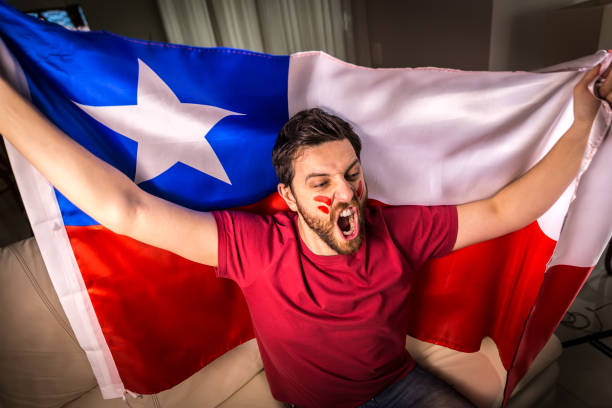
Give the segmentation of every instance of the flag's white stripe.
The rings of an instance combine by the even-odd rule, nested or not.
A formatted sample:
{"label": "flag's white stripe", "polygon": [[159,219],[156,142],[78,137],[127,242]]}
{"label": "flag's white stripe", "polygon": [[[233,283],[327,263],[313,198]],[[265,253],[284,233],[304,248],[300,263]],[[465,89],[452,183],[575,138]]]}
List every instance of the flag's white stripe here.
{"label": "flag's white stripe", "polygon": [[[321,52],[298,53],[291,56],[288,96],[290,116],[303,109],[319,106],[349,121],[363,140],[362,160],[371,198],[391,204],[438,204],[467,202],[488,197],[531,167],[546,154],[572,123],[572,89],[582,76],[585,65],[592,66],[606,57],[605,51],[580,60],[563,64],[548,73],[506,72],[473,72],[427,68],[371,69],[348,64]],[[554,240],[558,239],[563,219],[576,186],[573,182],[560,199],[539,221],[542,231]],[[557,70],[571,68],[568,72]]]}
{"label": "flag's white stripe", "polygon": [[[542,231],[549,237],[555,240],[559,239],[563,221],[576,188],[576,180],[574,180],[551,207],[537,221]],[[568,103],[566,107],[559,117],[556,123],[551,123],[551,136],[540,151],[536,163],[548,153],[557,141],[562,137],[564,133],[571,125],[573,121],[573,107],[572,103]]]}
{"label": "flag's white stripe", "polygon": [[[49,182],[5,139],[8,154],[15,176],[33,231],[52,282],[64,310],[79,342],[88,358],[104,398],[112,398],[123,397],[124,387],[94,311],[70,244],[53,189]],[[0,70],[6,79],[25,96],[29,98],[29,90],[24,73],[4,43],[0,39]]]}
{"label": "flag's white stripe", "polygon": [[603,61],[608,55],[608,51],[604,50],[600,50],[595,53],[591,55],[582,57],[574,60],[568,61],[563,62],[556,65],[544,68],[535,72],[555,72],[572,70],[579,71],[585,71]]}
{"label": "flag's white stripe", "polygon": [[549,268],[558,264],[590,267],[596,264],[612,234],[612,184],[611,180],[612,146],[612,136],[610,136],[610,125],[612,121],[612,113],[609,105],[602,104],[593,127],[592,136],[603,138],[608,135],[601,143],[588,168],[582,175],[576,193],[576,198],[572,203],[567,214],[560,237],[552,257],[549,263]]}

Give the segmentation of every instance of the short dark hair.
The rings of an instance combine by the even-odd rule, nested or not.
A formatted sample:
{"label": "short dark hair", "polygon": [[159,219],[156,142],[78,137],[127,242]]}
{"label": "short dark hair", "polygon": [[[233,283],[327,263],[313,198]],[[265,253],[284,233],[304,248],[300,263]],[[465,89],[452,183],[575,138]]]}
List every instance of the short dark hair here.
{"label": "short dark hair", "polygon": [[273,149],[272,158],[275,170],[280,183],[290,186],[294,176],[293,162],[297,157],[300,148],[305,147],[316,146],[329,141],[336,141],[346,139],[350,142],[358,159],[360,158],[361,144],[360,138],[353,130],[350,124],[338,117],[330,114],[319,108],[313,108],[298,112],[283,126],[278,135]]}

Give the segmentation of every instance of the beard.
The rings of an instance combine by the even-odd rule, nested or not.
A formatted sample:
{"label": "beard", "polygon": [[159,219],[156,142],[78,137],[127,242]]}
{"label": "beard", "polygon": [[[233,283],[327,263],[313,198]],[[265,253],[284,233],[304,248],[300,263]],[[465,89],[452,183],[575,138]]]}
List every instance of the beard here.
{"label": "beard", "polygon": [[[339,254],[346,255],[356,252],[362,244],[365,232],[365,221],[364,216],[365,208],[368,198],[366,189],[365,196],[363,202],[359,203],[355,196],[350,202],[339,204],[330,211],[329,217],[318,217],[306,211],[296,199],[298,213],[302,216],[306,223],[328,246]],[[338,237],[341,233],[336,221],[339,214],[345,209],[352,205],[357,209],[358,225],[358,235],[352,239],[348,240]]]}

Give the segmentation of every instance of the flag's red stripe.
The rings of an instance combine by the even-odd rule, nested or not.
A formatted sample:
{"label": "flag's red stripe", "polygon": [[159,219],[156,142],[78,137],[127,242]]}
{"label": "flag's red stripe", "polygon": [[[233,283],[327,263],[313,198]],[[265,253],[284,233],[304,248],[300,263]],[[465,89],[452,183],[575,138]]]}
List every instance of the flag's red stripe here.
{"label": "flag's red stripe", "polygon": [[[466,352],[478,351],[483,337],[490,336],[497,345],[502,363],[506,369],[510,367],[528,316],[537,297],[546,271],[546,265],[554,250],[556,241],[544,234],[536,220],[527,227],[501,237],[473,245],[454,252],[443,258],[430,260],[417,276],[411,294],[411,307],[415,312],[414,317],[409,323],[408,333],[419,339]],[[376,200],[369,200],[372,205],[387,205]],[[556,327],[560,318],[549,322]],[[562,314],[569,307],[571,301],[563,309]],[[551,300],[550,305],[554,309],[555,302]]]}
{"label": "flag's red stripe", "polygon": [[411,306],[416,316],[410,323],[409,332],[418,338],[467,352],[478,351],[483,336],[490,336],[497,344],[504,367],[509,367],[529,312],[538,294],[547,263],[555,247],[555,241],[545,235],[536,222],[522,229],[501,237],[458,250],[443,258],[430,261],[420,272],[412,291]]}
{"label": "flag's red stripe", "polygon": [[[185,379],[214,359],[254,336],[246,303],[238,287],[230,280],[216,278],[213,268],[192,262],[174,254],[113,233],[100,225],[88,226],[66,226],[72,247],[99,322],[125,387],[132,391],[145,394],[160,392],[173,386]],[[264,214],[287,209],[285,202],[278,194],[273,194],[260,201],[238,209]]]}
{"label": "flag's red stripe", "polygon": [[213,268],[192,262],[166,251],[143,244],[127,237],[118,235],[100,226],[80,227],[67,225],[68,234],[80,269],[103,332],[125,387],[132,391],[146,394],[159,392],[169,388],[191,375],[212,360],[245,341],[253,337],[249,314],[239,288],[230,280],[216,278]]}
{"label": "flag's red stripe", "polygon": [[465,352],[478,351],[483,336],[490,336],[497,344],[504,367],[509,367],[529,312],[536,299],[545,271],[546,264],[553,252],[556,242],[543,233],[536,221],[521,230],[456,251],[443,258],[431,260],[420,272],[413,287],[410,305],[415,312],[415,318],[410,321],[409,333],[423,340],[447,346]]}
{"label": "flag's red stripe", "polygon": [[545,276],[539,292],[539,295],[531,312],[511,367],[508,374],[504,398],[504,403],[508,400],[514,388],[525,374],[533,361],[555,330],[591,272],[594,267],[582,267],[567,265],[555,265],[549,269]]}
{"label": "flag's red stripe", "polygon": [[[188,261],[176,255],[115,234],[100,226],[79,227],[67,226],[69,237],[104,334],[124,384],[130,390],[142,393],[156,393],[177,384],[215,358],[253,336],[248,309],[238,287],[232,281],[216,278],[211,268]],[[547,237],[535,222],[520,231],[457,251],[444,258],[430,261],[417,275],[410,301],[414,316],[408,324],[410,334],[424,340],[466,351],[478,350],[482,336],[491,336],[499,347],[502,361],[506,367],[510,365],[528,314],[535,301],[547,263],[556,242]],[[241,209],[262,213],[288,209],[279,194],[274,194],[261,201]],[[372,205],[385,205],[372,199]]]}

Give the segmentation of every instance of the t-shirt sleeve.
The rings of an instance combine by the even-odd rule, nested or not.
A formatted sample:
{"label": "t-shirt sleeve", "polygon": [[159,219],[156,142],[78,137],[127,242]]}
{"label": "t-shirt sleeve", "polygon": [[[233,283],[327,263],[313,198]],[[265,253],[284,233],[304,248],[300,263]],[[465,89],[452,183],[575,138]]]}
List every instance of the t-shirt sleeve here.
{"label": "t-shirt sleeve", "polygon": [[452,205],[438,206],[409,206],[392,206],[383,208],[382,213],[389,232],[396,245],[406,256],[420,265],[424,264],[430,257],[441,257],[451,252],[456,242],[458,226],[457,207]]}
{"label": "t-shirt sleeve", "polygon": [[215,269],[217,277],[232,279],[241,287],[247,286],[257,278],[259,272],[265,268],[269,258],[269,246],[265,244],[270,238],[270,218],[259,215],[241,211],[213,211],[212,213],[217,225],[218,237],[218,265]]}

